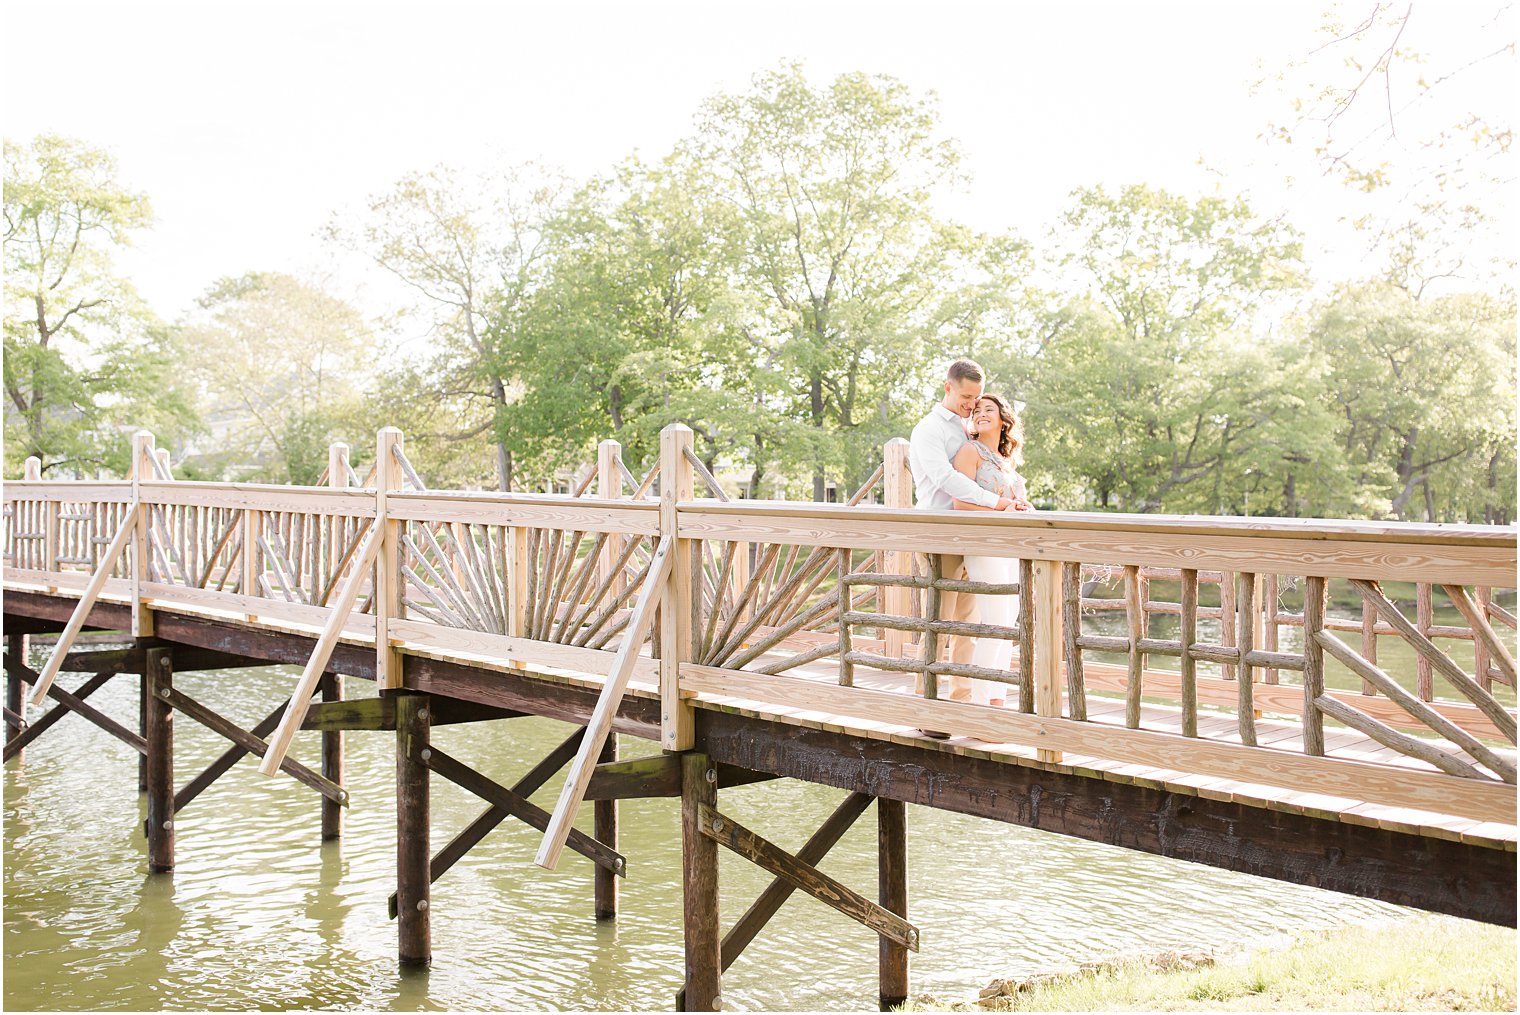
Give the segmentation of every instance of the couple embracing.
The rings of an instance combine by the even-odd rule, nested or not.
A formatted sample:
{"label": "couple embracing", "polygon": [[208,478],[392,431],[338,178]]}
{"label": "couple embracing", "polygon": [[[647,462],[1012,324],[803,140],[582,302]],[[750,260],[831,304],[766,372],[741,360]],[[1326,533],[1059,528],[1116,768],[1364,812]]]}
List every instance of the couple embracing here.
{"label": "couple embracing", "polygon": [[[943,399],[912,430],[908,462],[915,482],[917,507],[934,510],[1033,511],[1017,468],[1022,462],[1022,425],[1008,399],[984,392],[984,371],[976,362],[963,358],[948,365]],[[1011,626],[1017,613],[1018,596],[941,592],[941,619]],[[941,554],[942,576],[992,584],[1016,583],[1019,560],[1008,558]],[[944,640],[950,662],[1008,670],[1013,646],[1005,639],[951,636]],[[950,675],[947,698],[1000,707],[1005,703],[1007,688],[1003,683]]]}

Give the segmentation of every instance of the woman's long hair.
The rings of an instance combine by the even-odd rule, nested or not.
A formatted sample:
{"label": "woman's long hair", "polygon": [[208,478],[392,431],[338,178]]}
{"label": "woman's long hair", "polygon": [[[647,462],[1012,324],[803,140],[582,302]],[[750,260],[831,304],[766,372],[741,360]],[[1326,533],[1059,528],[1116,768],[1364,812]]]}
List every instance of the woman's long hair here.
{"label": "woman's long hair", "polygon": [[1000,426],[996,449],[998,454],[1007,459],[1015,466],[1023,465],[1023,444],[1024,438],[1022,422],[1006,399],[997,394],[984,394],[981,398],[993,401],[998,409],[1000,417]]}

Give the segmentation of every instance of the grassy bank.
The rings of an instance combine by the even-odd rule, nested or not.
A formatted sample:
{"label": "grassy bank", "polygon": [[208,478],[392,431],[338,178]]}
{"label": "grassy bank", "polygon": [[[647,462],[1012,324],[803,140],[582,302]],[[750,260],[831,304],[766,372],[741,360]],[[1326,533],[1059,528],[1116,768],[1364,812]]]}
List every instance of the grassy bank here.
{"label": "grassy bank", "polygon": [[982,1001],[917,997],[906,1010],[1037,1011],[1157,1010],[1254,1011],[1293,1010],[1370,1011],[1513,1011],[1516,1007],[1516,931],[1447,918],[1414,914],[1403,924],[1348,928],[1304,935],[1281,946],[1216,957],[1164,955],[1091,964],[1083,970],[1012,981],[993,981]]}

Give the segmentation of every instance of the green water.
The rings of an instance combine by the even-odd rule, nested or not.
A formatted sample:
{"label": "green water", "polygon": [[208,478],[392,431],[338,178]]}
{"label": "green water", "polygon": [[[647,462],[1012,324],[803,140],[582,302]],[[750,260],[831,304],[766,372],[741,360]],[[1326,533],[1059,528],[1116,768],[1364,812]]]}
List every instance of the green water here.
{"label": "green water", "polygon": [[[347,834],[340,843],[320,843],[319,797],[287,778],[261,778],[247,758],[178,816],[176,872],[148,875],[135,752],[79,718],[70,716],[27,750],[24,766],[7,764],[4,774],[4,1007],[9,1010],[270,1009],[668,1009],[681,980],[679,802],[667,799],[623,803],[621,850],[630,860],[617,923],[594,922],[590,863],[569,851],[555,873],[532,865],[539,834],[510,819],[433,887],[434,967],[418,974],[398,971],[386,900],[394,885],[393,734],[349,733]],[[909,807],[910,911],[924,942],[912,965],[913,989],[952,998],[970,996],[991,977],[1036,972],[1129,949],[1208,948],[1265,940],[1286,932],[1396,919],[1399,908],[954,814]],[[796,895],[723,979],[730,1009],[872,1009],[876,1001],[875,935],[817,902]],[[434,734],[440,747],[503,782],[513,781],[570,731],[550,719],[440,727]],[[723,809],[785,848],[796,850],[844,795],[828,788],[781,780],[724,791]],[[248,727],[288,694],[295,670],[274,667],[251,671],[176,674],[176,686]],[[870,897],[876,879],[874,815],[869,811],[820,866]],[[768,876],[725,851],[720,861],[723,922],[727,927],[768,882]],[[433,780],[433,849],[482,811],[482,804],[443,780]],[[176,722],[176,768],[180,785],[224,749],[226,742],[182,716]],[[135,677],[119,677],[91,700],[126,724],[136,725]],[[293,756],[316,766],[317,735],[302,734]],[[624,738],[624,757],[655,753],[653,743]],[[534,797],[552,807],[558,780]],[[351,694],[373,694],[371,686],[351,680]]]}

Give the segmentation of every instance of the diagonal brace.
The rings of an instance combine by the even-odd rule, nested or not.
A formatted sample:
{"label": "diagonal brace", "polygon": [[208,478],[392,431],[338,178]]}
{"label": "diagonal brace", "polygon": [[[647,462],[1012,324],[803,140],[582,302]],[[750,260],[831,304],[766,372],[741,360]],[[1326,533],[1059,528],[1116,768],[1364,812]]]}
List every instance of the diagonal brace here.
{"label": "diagonal brace", "polygon": [[[159,691],[164,700],[174,708],[248,751],[261,757],[265,756],[270,747],[263,739],[245,730],[179,691],[171,688],[164,688]],[[348,794],[344,788],[303,765],[286,757],[280,764],[280,769],[334,802],[344,806],[348,805]]]}
{"label": "diagonal brace", "polygon": [[[413,758],[433,771],[541,831],[548,827],[551,816],[549,812],[509,789],[498,784],[430,745],[417,751]],[[567,845],[602,867],[620,875],[625,875],[626,860],[622,855],[577,829],[571,828],[567,839]]]}
{"label": "diagonal brace", "polygon": [[[115,720],[96,709],[75,695],[49,683],[45,690],[45,696],[53,698],[72,711],[84,717],[106,732],[116,737],[141,754],[147,754],[146,741],[140,735],[129,730]],[[6,661],[7,671],[21,676],[30,682],[38,680],[38,674],[13,656],[7,654]]]}
{"label": "diagonal brace", "polygon": [[[177,813],[213,784],[220,776],[230,769],[242,758],[252,752],[247,747],[234,744],[181,789],[174,797],[174,812]],[[254,737],[265,738],[274,730],[288,706],[288,701],[282,701],[278,707],[249,731]]]}
{"label": "diagonal brace", "polygon": [[699,829],[701,833],[760,867],[787,880],[820,901],[885,937],[913,951],[918,951],[918,929],[899,916],[860,895],[841,883],[733,821],[704,803],[699,810]]}
{"label": "diagonal brace", "polygon": [[[59,704],[50,710],[35,722],[28,725],[13,739],[5,744],[2,760],[8,761],[59,720],[74,710],[66,704]],[[97,674],[80,687],[74,694],[75,698],[82,701],[116,675],[114,671]]]}
{"label": "diagonal brace", "polygon": [[[509,816],[510,812],[493,804],[456,835],[430,862],[430,882],[435,882]],[[540,788],[574,756],[584,735],[584,728],[579,728],[560,744],[511,787],[512,792],[525,799]],[[397,915],[397,894],[393,891],[388,898],[389,915],[393,920]]]}

